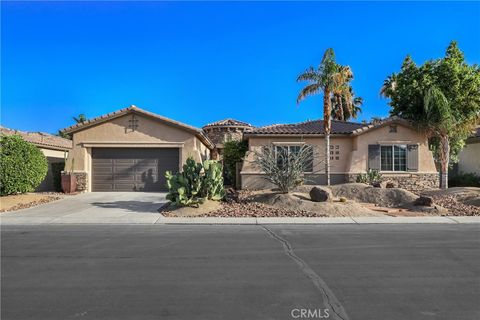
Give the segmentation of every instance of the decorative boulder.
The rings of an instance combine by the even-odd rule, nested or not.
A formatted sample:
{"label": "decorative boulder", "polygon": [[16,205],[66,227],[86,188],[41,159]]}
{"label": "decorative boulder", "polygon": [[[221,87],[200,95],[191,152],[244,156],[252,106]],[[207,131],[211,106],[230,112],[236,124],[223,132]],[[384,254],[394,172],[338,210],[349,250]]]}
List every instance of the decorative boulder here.
{"label": "decorative boulder", "polygon": [[421,196],[415,200],[414,203],[415,206],[426,206],[430,207],[433,206],[433,199],[430,197],[425,196]]}
{"label": "decorative boulder", "polygon": [[333,195],[330,189],[326,188],[318,187],[313,187],[309,192],[311,200],[315,202],[323,202],[330,201],[333,199]]}
{"label": "decorative boulder", "polygon": [[382,188],[382,182],[374,181],[376,182],[372,182],[371,185],[376,188]]}
{"label": "decorative boulder", "polygon": [[396,183],[391,181],[387,181],[389,182],[386,182],[385,188],[396,188],[398,187]]}

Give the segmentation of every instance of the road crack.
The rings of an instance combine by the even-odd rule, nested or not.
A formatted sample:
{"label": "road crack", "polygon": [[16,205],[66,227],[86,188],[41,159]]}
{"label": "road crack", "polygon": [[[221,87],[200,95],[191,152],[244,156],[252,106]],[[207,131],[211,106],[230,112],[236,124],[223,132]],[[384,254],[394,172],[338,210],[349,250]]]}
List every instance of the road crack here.
{"label": "road crack", "polygon": [[324,303],[326,308],[332,311],[336,318],[343,320],[349,320],[348,316],[345,310],[332,291],[325,282],[314,270],[310,268],[306,262],[295,254],[292,247],[290,243],[265,226],[264,225],[260,225],[269,235],[271,237],[281,243],[282,246],[286,255],[294,261],[299,267],[304,274],[311,280],[314,285],[319,291],[323,298]]}

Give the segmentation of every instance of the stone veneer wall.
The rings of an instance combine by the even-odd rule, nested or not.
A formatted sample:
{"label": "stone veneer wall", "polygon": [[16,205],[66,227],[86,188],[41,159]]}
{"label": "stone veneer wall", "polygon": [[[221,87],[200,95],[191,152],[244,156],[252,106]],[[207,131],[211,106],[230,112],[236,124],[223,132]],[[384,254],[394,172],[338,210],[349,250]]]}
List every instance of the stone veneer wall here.
{"label": "stone veneer wall", "polygon": [[215,145],[222,144],[229,140],[242,140],[243,136],[243,131],[246,130],[241,128],[235,127],[213,127],[211,128],[203,128],[204,131],[208,137]]}
{"label": "stone veneer wall", "polygon": [[[438,173],[406,173],[404,174],[382,174],[383,181],[390,181],[394,182],[401,188],[405,189],[414,193],[418,193],[425,190],[435,188],[439,188],[439,179],[440,177]],[[357,176],[360,174],[348,174],[347,176],[348,182],[356,182]]]}
{"label": "stone veneer wall", "polygon": [[[76,192],[81,192],[86,191],[87,187],[87,173],[82,171],[76,171],[72,173],[76,176],[77,182]],[[69,173],[69,172],[62,171],[62,175]]]}

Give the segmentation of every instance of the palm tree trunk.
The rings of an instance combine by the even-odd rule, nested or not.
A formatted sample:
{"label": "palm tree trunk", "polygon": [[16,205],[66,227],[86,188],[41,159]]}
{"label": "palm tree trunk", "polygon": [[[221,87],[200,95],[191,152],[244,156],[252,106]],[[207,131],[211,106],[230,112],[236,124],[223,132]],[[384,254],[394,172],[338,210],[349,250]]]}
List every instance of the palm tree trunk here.
{"label": "palm tree trunk", "polygon": [[338,95],[337,98],[338,102],[339,114],[339,119],[340,121],[344,121],[345,119],[345,114],[343,106],[342,97]]}
{"label": "palm tree trunk", "polygon": [[447,136],[442,136],[440,140],[440,149],[441,147],[440,154],[441,152],[440,158],[441,156],[440,163],[440,169],[441,173],[440,178],[440,188],[443,189],[447,189],[448,187],[448,178],[449,158],[450,148],[449,144],[449,140]]}
{"label": "palm tree trunk", "polygon": [[324,120],[325,142],[325,169],[326,181],[326,185],[330,185],[330,138],[331,120],[330,122],[331,116],[331,108],[330,91],[325,89],[324,94]]}

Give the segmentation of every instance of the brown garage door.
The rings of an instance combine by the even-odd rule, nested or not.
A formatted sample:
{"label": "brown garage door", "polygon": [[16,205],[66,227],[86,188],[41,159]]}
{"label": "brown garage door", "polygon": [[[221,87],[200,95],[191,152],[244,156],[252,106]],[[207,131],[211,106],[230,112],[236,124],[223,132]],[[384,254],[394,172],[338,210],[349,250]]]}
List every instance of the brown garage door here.
{"label": "brown garage door", "polygon": [[166,190],[164,173],[168,170],[173,172],[177,172],[179,167],[179,148],[92,148],[92,191],[162,191]]}

